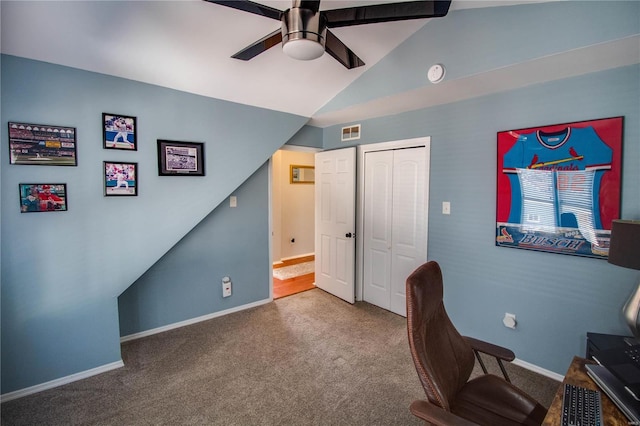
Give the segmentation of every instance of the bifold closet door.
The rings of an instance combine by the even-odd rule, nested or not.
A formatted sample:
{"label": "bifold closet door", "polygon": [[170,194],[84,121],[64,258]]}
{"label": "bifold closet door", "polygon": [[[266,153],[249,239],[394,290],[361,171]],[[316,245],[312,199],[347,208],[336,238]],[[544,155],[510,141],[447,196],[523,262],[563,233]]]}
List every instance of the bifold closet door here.
{"label": "bifold closet door", "polygon": [[423,147],[388,151],[368,152],[365,157],[364,228],[364,268],[363,275],[364,289],[363,300],[406,317],[405,279],[410,273],[426,260],[427,237],[427,150]]}

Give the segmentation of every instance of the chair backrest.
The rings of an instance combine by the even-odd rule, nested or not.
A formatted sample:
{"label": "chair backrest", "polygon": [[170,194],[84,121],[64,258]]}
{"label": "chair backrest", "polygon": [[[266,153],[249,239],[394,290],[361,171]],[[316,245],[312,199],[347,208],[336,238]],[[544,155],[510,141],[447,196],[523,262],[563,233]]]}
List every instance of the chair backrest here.
{"label": "chair backrest", "polygon": [[406,281],[407,323],[410,350],[417,372],[429,401],[450,412],[450,402],[470,377],[475,361],[472,348],[457,331],[447,315],[443,301],[443,282],[441,269],[434,260],[422,265],[409,276]]}

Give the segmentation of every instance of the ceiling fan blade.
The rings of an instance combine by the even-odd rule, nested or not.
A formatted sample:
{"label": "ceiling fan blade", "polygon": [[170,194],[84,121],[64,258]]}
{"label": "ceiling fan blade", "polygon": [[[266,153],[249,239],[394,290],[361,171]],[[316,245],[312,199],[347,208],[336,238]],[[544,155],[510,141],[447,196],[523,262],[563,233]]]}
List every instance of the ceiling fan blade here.
{"label": "ceiling fan blade", "polygon": [[243,60],[247,61],[270,48],[281,43],[282,39],[282,32],[280,28],[233,55],[232,58]]}
{"label": "ceiling fan blade", "polygon": [[282,12],[280,10],[250,1],[246,0],[204,0],[212,3],[259,15],[267,17],[272,19],[279,20]]}
{"label": "ceiling fan blade", "polygon": [[416,19],[438,17],[445,16],[448,12],[452,0],[428,0],[426,1],[413,1],[396,3],[380,4],[340,9],[326,10],[321,12],[326,18],[328,27],[332,28],[365,24]]}
{"label": "ceiling fan blade", "polygon": [[365,65],[365,63],[330,31],[328,29],[326,35],[325,51],[346,67],[346,68],[350,69]]}

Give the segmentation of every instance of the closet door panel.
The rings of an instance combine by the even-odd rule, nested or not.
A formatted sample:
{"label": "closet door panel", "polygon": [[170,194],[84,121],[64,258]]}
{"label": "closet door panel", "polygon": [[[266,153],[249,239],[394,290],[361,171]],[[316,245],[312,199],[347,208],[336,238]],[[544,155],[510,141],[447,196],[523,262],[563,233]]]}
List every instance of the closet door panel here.
{"label": "closet door panel", "polygon": [[391,275],[390,279],[391,291],[390,310],[406,317],[406,305],[405,282],[408,275],[426,260],[426,201],[425,187],[426,183],[426,148],[414,148],[394,151],[393,176],[392,239],[392,245]]}
{"label": "closet door panel", "polygon": [[364,230],[364,269],[363,273],[364,291],[364,300],[386,309],[390,309],[390,293],[392,229],[391,231],[392,219],[393,151],[379,151],[366,154],[365,161]]}

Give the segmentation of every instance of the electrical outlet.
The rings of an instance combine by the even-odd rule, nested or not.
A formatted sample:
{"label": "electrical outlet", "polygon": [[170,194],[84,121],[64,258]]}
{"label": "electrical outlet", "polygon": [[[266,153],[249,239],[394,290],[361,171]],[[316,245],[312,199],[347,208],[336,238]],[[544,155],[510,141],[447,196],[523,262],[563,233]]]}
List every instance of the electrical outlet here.
{"label": "electrical outlet", "polygon": [[229,277],[224,277],[222,280],[222,293],[223,297],[227,297],[231,296],[232,292],[232,290],[231,281]]}
{"label": "electrical outlet", "polygon": [[516,318],[516,314],[506,313],[503,319],[503,323],[505,327],[513,329],[515,329],[517,324]]}

